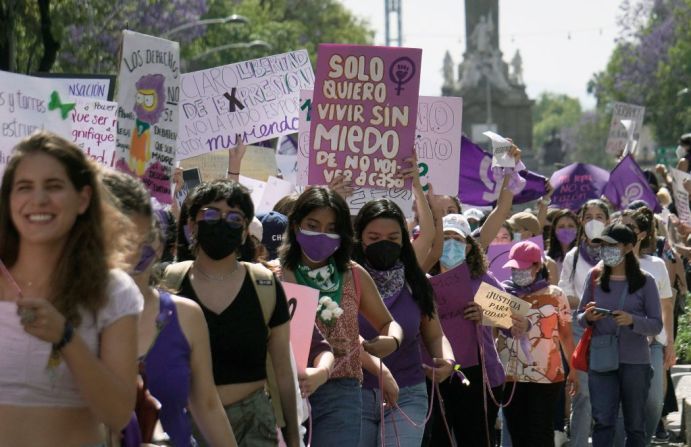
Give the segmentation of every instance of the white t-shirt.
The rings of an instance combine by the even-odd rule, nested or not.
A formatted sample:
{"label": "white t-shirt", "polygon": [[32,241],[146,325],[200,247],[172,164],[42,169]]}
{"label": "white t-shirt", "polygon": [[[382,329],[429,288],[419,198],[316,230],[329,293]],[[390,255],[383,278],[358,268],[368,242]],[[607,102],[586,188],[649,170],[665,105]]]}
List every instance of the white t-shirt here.
{"label": "white t-shirt", "polygon": [[[0,301],[0,371],[0,404],[23,406],[64,407],[83,407],[87,406],[69,369],[63,360],[53,371],[47,371],[46,366],[52,349],[52,345],[25,332],[16,313],[17,307],[15,303],[10,301]],[[84,341],[91,352],[98,356],[100,335],[103,330],[124,316],[139,314],[143,308],[143,297],[131,277],[121,270],[111,270],[107,290],[108,301],[98,313],[95,321],[90,312],[82,311],[82,324],[74,330]]]}
{"label": "white t-shirt", "polygon": [[573,262],[577,247],[575,247],[568,251],[564,258],[558,286],[568,298],[570,296],[576,297],[580,301],[586,285],[585,283],[589,272],[593,267],[580,256],[578,258],[575,274],[573,280],[571,278],[573,267]]}
{"label": "white t-shirt", "polygon": [[[657,256],[646,255],[639,257],[639,261],[641,269],[651,274],[655,280],[661,300],[669,299],[673,298],[673,294],[667,269],[664,261]],[[663,345],[667,344],[666,330],[664,329],[654,338],[657,342]]]}

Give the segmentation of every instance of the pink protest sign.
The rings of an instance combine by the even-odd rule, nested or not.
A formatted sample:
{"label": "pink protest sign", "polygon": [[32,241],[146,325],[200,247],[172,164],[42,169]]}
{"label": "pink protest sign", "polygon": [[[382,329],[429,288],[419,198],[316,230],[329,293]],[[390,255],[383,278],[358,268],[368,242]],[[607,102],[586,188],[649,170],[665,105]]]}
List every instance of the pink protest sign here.
{"label": "pink protest sign", "polygon": [[307,366],[308,359],[315,322],[315,317],[318,305],[319,293],[316,289],[288,282],[283,282],[282,285],[288,301],[289,310],[291,314],[290,333],[290,339],[297,366],[298,372],[304,371]]}
{"label": "pink protest sign", "polygon": [[308,182],[314,185],[328,184],[336,175],[341,174],[355,186],[382,189],[410,186],[410,180],[406,184],[395,176],[405,159],[412,155],[415,140],[422,50],[409,48],[322,44],[318,50],[317,69],[310,126]]}
{"label": "pink protest sign", "polygon": [[[487,254],[489,265],[488,270],[495,276],[498,281],[502,282],[511,278],[511,268],[503,268],[503,266],[509,259],[509,253],[512,247],[519,242],[513,242],[515,243],[503,244],[492,244],[488,247]],[[537,236],[526,240],[536,243],[544,251],[544,242],[542,236]]]}

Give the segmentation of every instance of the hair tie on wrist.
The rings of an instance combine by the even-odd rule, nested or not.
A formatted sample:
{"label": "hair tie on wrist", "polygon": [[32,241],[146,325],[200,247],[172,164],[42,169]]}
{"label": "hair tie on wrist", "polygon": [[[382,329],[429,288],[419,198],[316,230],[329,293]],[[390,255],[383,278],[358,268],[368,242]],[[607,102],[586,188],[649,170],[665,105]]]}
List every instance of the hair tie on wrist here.
{"label": "hair tie on wrist", "polygon": [[239,175],[239,172],[233,172],[229,170],[227,170],[227,174],[230,175]]}

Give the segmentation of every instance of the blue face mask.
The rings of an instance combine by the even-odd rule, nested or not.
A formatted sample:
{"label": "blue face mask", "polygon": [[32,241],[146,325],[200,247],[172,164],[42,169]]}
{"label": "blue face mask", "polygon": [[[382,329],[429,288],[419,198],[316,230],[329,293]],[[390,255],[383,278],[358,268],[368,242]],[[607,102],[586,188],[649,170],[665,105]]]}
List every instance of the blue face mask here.
{"label": "blue face mask", "polygon": [[520,242],[522,241],[522,237],[520,233],[519,232],[515,232],[513,235],[513,242]]}
{"label": "blue face mask", "polygon": [[465,262],[466,252],[466,244],[454,239],[448,239],[444,241],[443,248],[443,252],[440,261],[445,268],[450,269],[455,267]]}

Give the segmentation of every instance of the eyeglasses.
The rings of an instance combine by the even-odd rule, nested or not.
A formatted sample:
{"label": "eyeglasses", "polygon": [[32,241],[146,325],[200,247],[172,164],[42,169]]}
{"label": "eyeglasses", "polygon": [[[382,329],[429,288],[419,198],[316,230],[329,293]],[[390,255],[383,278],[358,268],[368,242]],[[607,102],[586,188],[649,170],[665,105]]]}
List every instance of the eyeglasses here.
{"label": "eyeglasses", "polygon": [[201,216],[201,220],[211,224],[220,222],[223,218],[231,227],[238,228],[243,228],[245,224],[246,219],[243,213],[236,211],[229,211],[226,213],[222,213],[219,209],[211,207],[205,207],[200,210]]}

